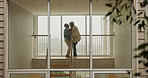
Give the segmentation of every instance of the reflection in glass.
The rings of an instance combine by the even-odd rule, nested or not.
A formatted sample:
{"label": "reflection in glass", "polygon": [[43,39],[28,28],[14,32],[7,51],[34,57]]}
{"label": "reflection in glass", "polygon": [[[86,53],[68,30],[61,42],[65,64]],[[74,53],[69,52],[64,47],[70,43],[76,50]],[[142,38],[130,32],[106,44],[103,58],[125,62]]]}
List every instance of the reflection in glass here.
{"label": "reflection in glass", "polygon": [[105,15],[109,12],[111,8],[110,8],[104,5],[107,3],[107,0],[92,0],[93,4],[92,11],[92,32],[93,38],[92,43],[93,47],[92,52],[93,55],[98,55],[97,57],[95,56],[92,57],[96,59],[93,61],[100,61],[102,62],[98,63],[98,66],[100,65],[101,67],[96,67],[96,62],[93,62],[93,68],[131,68],[131,63],[132,65],[131,59],[132,61],[131,49],[132,51],[131,42],[131,24],[130,24],[126,22],[120,25],[120,26],[116,24],[111,22],[112,16],[109,16],[105,18]]}
{"label": "reflection in glass", "polygon": [[113,73],[107,74],[103,73],[105,74],[99,73],[98,75],[98,73],[94,75],[95,77],[93,78],[130,78],[130,74],[115,74]]}
{"label": "reflection in glass", "polygon": [[[83,38],[82,34],[83,35],[85,35],[86,31],[85,30],[85,25],[86,27],[85,23],[86,21],[84,20],[86,20],[84,15],[70,15],[72,16],[68,15],[70,16],[62,16],[62,25],[63,23],[62,27],[63,25],[62,30],[64,30],[64,24],[67,23],[69,24],[69,22],[74,21],[75,22],[75,26],[77,26],[80,32],[81,36],[81,41],[78,42],[77,47],[77,54],[80,55],[85,55],[86,54],[85,51],[86,53],[85,48],[86,50],[85,42],[83,42],[87,39]],[[63,40],[63,48],[62,46],[63,50],[62,52],[64,52],[61,54],[65,55],[66,53],[67,47],[64,41]],[[63,39],[64,40],[64,37],[62,37]],[[62,35],[64,35],[63,32]]]}
{"label": "reflection in glass", "polygon": [[61,27],[61,19],[62,21],[61,16],[50,16],[50,22],[51,30],[50,28],[51,34],[51,55],[61,55],[62,54],[61,51],[62,50],[61,47],[61,32],[62,34]]}
{"label": "reflection in glass", "polygon": [[68,72],[64,71],[52,71],[50,77],[53,78],[89,78],[89,72],[85,71],[84,72],[80,71],[66,71]]}
{"label": "reflection in glass", "polygon": [[46,75],[45,74],[35,73],[27,73],[23,74],[25,73],[18,74],[14,73],[16,74],[10,74],[10,78],[46,78]]}
{"label": "reflection in glass", "polygon": [[[89,0],[51,0],[51,2],[50,20],[54,20],[52,21],[50,21],[51,31],[51,61],[50,65],[52,69],[68,69],[82,68],[89,68],[89,53],[87,47],[89,45],[85,43],[88,42],[87,31],[88,26],[87,23],[87,18],[85,17],[89,16]],[[65,57],[65,56],[67,52],[67,48],[68,48],[64,40],[64,25],[65,23],[69,24],[72,20],[77,27],[78,27],[81,37],[81,39],[78,43],[76,47],[77,47],[77,57],[74,57],[73,53],[73,49],[70,56],[70,58]],[[56,36],[56,39],[54,39],[52,38]],[[60,18],[55,18],[55,17],[59,17]],[[81,61],[81,65],[80,63]]]}
{"label": "reflection in glass", "polygon": [[[88,19],[90,18],[89,13],[89,0],[51,0],[50,26],[51,46],[51,55],[51,61],[50,65],[52,69],[61,68],[71,68],[89,68],[90,63],[89,48],[90,42],[89,44],[90,35],[89,30],[90,25],[89,22],[92,21],[92,46],[93,64],[93,68],[131,68],[131,28],[130,24],[126,23],[125,24],[121,26],[117,26],[116,24],[112,24],[110,20],[112,18],[110,17],[104,18],[109,9],[105,6],[106,0],[92,0],[93,4],[92,11],[93,11],[92,16],[92,20]],[[25,68],[37,68],[35,69],[47,68],[47,52],[48,48],[47,47],[48,40],[47,33],[48,29],[47,22],[48,24],[47,13],[47,0],[43,0],[42,3],[38,1],[32,2],[32,4],[30,2],[24,1],[24,3],[30,3],[26,5],[21,3],[23,1],[19,0],[16,3],[14,0],[10,0],[9,3],[9,59],[9,68],[20,68],[18,69]],[[69,24],[70,21],[74,21],[75,24],[79,29],[81,35],[81,39],[77,45],[77,52],[78,56],[76,57],[67,58],[65,57],[66,53],[67,47],[64,41],[63,32],[64,28],[64,24],[67,23]],[[28,7],[28,5],[31,5],[31,7]],[[43,5],[45,6],[40,6]]]}

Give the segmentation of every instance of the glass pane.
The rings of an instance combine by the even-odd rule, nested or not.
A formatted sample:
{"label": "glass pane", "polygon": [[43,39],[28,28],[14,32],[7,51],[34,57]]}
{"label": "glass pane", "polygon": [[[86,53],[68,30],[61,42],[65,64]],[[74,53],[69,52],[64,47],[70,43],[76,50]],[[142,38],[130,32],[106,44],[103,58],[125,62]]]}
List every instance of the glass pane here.
{"label": "glass pane", "polygon": [[46,74],[34,73],[23,73],[19,74],[15,73],[14,74],[10,74],[10,78],[46,78]]}
{"label": "glass pane", "polygon": [[[78,15],[80,16],[76,15],[69,16],[71,15],[67,16],[62,16],[62,23],[64,27],[64,23],[68,23],[72,20],[75,21],[75,24],[78,28],[80,32],[81,36],[81,40],[77,45],[77,54],[80,55],[86,55],[86,50],[85,52],[86,48],[85,43],[86,45],[85,40],[86,42],[85,33],[86,33],[85,28],[86,24],[85,26],[86,21],[84,20],[86,20],[84,15]],[[62,47],[63,45],[62,50],[62,55],[65,55],[67,52],[67,46],[64,41],[64,37],[61,38],[63,39],[63,43]],[[62,27],[62,31],[63,30],[66,28]],[[63,37],[64,33],[62,33],[62,35]]]}
{"label": "glass pane", "polygon": [[[51,24],[51,61],[51,68],[55,69],[60,68],[89,68],[89,59],[87,45],[88,45],[87,43],[88,41],[87,40],[88,38],[86,34],[87,34],[87,30],[88,26],[87,22],[88,22],[86,17],[88,16],[89,12],[89,0],[51,0],[51,13],[50,20],[55,20],[53,21],[49,22],[54,24]],[[69,24],[72,20],[74,24],[74,26]],[[59,20],[53,18],[51,17],[60,17]],[[57,36],[56,39],[53,39],[54,36]],[[75,40],[74,42],[74,38],[78,38],[78,40]],[[81,38],[79,42],[79,40],[80,36]],[[80,62],[82,63],[84,64],[80,64]],[[69,27],[69,28],[67,27],[68,25]],[[67,35],[68,32],[68,37]],[[79,30],[79,34],[78,32]],[[75,49],[76,47],[76,51]],[[67,26],[64,26],[65,25]],[[65,35],[67,36],[64,36]],[[57,39],[59,40],[56,40]],[[77,52],[74,52],[75,51]]]}
{"label": "glass pane", "polygon": [[[131,49],[132,51],[131,42],[132,39],[131,34],[131,24],[130,24],[127,22],[121,24],[120,26],[114,23],[112,23],[111,18],[112,20],[112,16],[109,16],[105,18],[105,15],[109,12],[111,8],[108,7],[104,4],[108,3],[107,0],[93,0],[93,5],[92,9],[93,13],[92,18],[92,27],[93,43],[92,41],[93,48],[92,52],[94,61],[93,62],[93,68],[131,68],[131,63],[132,65],[131,59],[132,61]],[[97,64],[98,61],[98,66]]]}
{"label": "glass pane", "polygon": [[48,60],[44,58],[46,58],[47,48],[47,41],[48,43],[47,36],[47,21],[48,5],[47,0],[39,0],[35,1],[25,0],[9,0],[9,68],[12,69],[24,69],[41,68],[45,68],[47,67],[46,60]]}
{"label": "glass pane", "polygon": [[89,78],[89,72],[87,71],[52,71],[50,77],[53,78]]}
{"label": "glass pane", "polygon": [[46,57],[47,49],[48,45],[47,47],[48,43],[48,16],[38,16],[38,35],[35,39],[34,37],[34,41],[38,41],[33,43],[35,44],[36,43],[37,43],[37,47],[36,45],[37,48],[36,48],[34,47],[35,52],[37,49],[37,57]]}
{"label": "glass pane", "polygon": [[108,73],[110,74],[102,73],[98,73],[94,75],[94,78],[130,78],[130,74],[120,74]]}
{"label": "glass pane", "polygon": [[50,16],[50,21],[51,35],[51,55],[61,55],[61,16]]}

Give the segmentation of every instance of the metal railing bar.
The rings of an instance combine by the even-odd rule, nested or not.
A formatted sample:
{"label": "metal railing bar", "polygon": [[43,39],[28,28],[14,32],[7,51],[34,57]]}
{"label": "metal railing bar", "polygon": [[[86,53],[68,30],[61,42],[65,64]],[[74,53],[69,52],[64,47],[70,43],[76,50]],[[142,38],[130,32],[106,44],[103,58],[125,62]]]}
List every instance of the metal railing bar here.
{"label": "metal railing bar", "polygon": [[[91,35],[94,36],[116,36],[113,34],[101,34],[99,35]],[[47,35],[31,35],[34,36],[49,36]],[[82,36],[91,36],[89,35],[79,35]]]}
{"label": "metal railing bar", "polygon": [[[11,73],[44,73],[48,71],[48,69],[9,69],[8,72]],[[92,69],[93,72],[96,72],[101,71],[99,72],[104,71],[132,71],[132,69]],[[50,71],[90,71],[90,69],[50,69]]]}
{"label": "metal railing bar", "polygon": [[34,36],[49,36],[47,35],[31,35]]}
{"label": "metal railing bar", "polygon": [[[92,35],[92,36],[94,40],[93,41],[94,45],[91,45],[94,47],[93,52],[92,56],[93,55],[104,55],[110,54],[110,50],[108,50],[108,52],[105,51],[107,50],[102,50],[104,49],[108,49],[107,48],[110,49],[111,48],[108,48],[107,44],[107,42],[104,43],[104,41],[107,41],[103,39],[108,39],[105,37],[110,37],[115,35],[113,34],[102,34],[100,35]],[[36,56],[41,57],[46,56],[47,42],[48,42],[47,39],[48,41],[47,36],[49,35],[33,35],[31,36],[35,36],[33,37],[37,39],[37,40],[36,44],[37,42],[38,51],[37,49],[38,52],[37,53],[38,55]],[[81,35],[82,39],[78,46],[78,51],[80,52],[81,51],[81,54],[79,55],[86,55],[84,56],[90,55],[84,52],[87,52],[86,49],[84,49],[81,47],[82,48],[82,50],[81,48],[80,50],[80,45],[81,46],[84,46],[86,48],[88,45],[83,45],[86,44],[85,42],[87,42],[86,39],[91,35]],[[109,42],[110,40],[111,39],[108,40]],[[84,44],[82,44],[83,42]],[[100,56],[102,57],[104,56]]]}

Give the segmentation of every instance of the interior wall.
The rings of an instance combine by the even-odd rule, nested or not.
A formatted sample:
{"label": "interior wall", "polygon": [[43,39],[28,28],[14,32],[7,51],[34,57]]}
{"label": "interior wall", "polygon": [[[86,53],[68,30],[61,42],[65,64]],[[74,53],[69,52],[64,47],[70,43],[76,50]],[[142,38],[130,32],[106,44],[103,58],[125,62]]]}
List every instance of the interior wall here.
{"label": "interior wall", "polygon": [[113,50],[114,54],[112,55],[114,55],[115,63],[115,68],[131,68],[131,61],[132,57],[131,53],[132,55],[131,48],[132,50],[131,43],[132,38],[131,31],[131,24],[127,23],[125,24],[123,24],[120,26],[116,24],[113,24],[114,28],[115,36],[113,38]]}
{"label": "interior wall", "polygon": [[33,14],[19,6],[14,3],[10,1],[9,2],[9,68],[31,68],[32,60],[32,41],[33,25]]}
{"label": "interior wall", "polygon": [[[33,20],[33,35],[37,35],[38,33],[38,16],[36,15],[34,15]],[[38,54],[37,56],[37,49],[38,51],[37,46],[37,38],[33,38],[33,58],[37,58]]]}

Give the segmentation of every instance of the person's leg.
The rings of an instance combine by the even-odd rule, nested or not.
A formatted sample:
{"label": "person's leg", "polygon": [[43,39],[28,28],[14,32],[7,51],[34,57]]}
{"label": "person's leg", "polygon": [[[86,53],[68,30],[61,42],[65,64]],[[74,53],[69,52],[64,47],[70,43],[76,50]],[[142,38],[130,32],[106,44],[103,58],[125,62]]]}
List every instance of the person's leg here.
{"label": "person's leg", "polygon": [[76,46],[78,42],[73,42],[73,46],[74,56],[77,56],[76,47]]}
{"label": "person's leg", "polygon": [[70,56],[72,45],[71,44],[71,40],[68,40],[67,45],[67,47],[68,45],[67,54],[65,55]]}
{"label": "person's leg", "polygon": [[71,41],[70,40],[66,40],[65,38],[65,42],[67,45],[68,49],[67,50],[66,57],[69,57],[70,56],[71,46]]}

